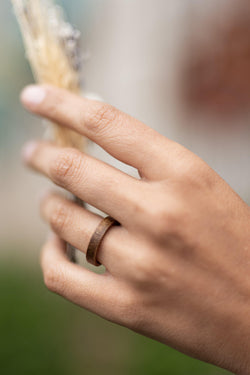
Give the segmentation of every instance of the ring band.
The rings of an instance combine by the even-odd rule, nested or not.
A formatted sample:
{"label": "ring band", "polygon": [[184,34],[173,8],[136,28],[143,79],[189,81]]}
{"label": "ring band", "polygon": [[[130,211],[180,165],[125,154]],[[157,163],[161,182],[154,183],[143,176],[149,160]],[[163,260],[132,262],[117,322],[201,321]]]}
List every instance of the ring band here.
{"label": "ring band", "polygon": [[108,231],[111,227],[120,225],[119,221],[118,223],[113,217],[108,216],[102,220],[99,224],[91,238],[87,249],[86,256],[87,261],[91,264],[95,266],[100,266],[101,264],[97,259],[98,250],[99,250],[101,243],[104,237]]}

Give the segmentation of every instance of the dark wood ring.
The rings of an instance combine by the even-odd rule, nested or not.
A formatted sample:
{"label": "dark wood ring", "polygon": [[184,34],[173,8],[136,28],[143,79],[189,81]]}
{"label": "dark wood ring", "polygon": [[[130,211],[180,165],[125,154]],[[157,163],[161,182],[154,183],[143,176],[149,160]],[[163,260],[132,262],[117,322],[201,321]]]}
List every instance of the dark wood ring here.
{"label": "dark wood ring", "polygon": [[100,247],[102,241],[104,237],[108,231],[111,227],[120,225],[119,221],[118,223],[113,217],[108,216],[102,220],[99,224],[97,228],[91,238],[87,249],[86,256],[87,261],[91,264],[95,266],[100,266],[101,264],[97,259],[98,251]]}

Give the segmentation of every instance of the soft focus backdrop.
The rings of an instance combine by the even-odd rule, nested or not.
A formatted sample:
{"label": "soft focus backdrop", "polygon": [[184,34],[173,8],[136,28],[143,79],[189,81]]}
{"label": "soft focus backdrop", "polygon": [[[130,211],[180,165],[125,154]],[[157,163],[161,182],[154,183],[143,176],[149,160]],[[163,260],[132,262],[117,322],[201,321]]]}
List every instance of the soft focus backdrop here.
{"label": "soft focus backdrop", "polygon": [[[250,143],[249,110],[250,88],[250,7],[246,0],[98,0],[73,0],[63,2],[71,22],[81,29],[83,50],[86,58],[83,71],[86,92],[96,93],[110,103],[138,118],[165,135],[185,145],[204,159],[249,203],[250,199],[249,147]],[[100,374],[155,374],[187,374],[218,375],[226,372],[188,358],[162,345],[104,321],[72,305],[49,293],[43,285],[39,264],[39,252],[48,230],[40,220],[38,212],[39,196],[49,186],[45,180],[24,169],[20,160],[20,151],[26,140],[42,137],[44,131],[40,120],[33,118],[22,109],[19,103],[19,93],[25,85],[32,82],[32,75],[25,59],[21,38],[9,1],[1,0],[0,5],[0,239],[0,372],[5,375],[24,374]],[[116,163],[96,146],[91,145],[89,150],[93,154],[110,162]],[[125,171],[134,172],[119,164]]]}

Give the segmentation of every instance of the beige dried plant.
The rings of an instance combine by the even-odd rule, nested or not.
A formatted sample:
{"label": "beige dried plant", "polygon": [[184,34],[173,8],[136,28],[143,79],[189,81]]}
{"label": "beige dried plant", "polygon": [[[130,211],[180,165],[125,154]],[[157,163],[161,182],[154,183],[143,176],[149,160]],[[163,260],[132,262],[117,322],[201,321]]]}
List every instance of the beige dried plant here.
{"label": "beige dried plant", "polygon": [[[50,84],[70,91],[80,95],[81,93],[81,57],[79,45],[80,32],[73,28],[65,19],[62,8],[55,4],[53,0],[12,0],[15,13],[19,22],[26,50],[27,57],[30,63],[36,81],[40,84]],[[56,124],[50,124],[49,128],[52,127],[54,140],[59,146],[66,147],[72,147],[82,150],[86,147],[86,139],[78,134],[68,129],[61,127]],[[76,249],[68,243],[67,248],[67,253],[72,262],[76,262]],[[82,201],[74,196],[74,201],[80,205],[85,205]]]}
{"label": "beige dried plant", "polygon": [[[50,84],[68,90],[77,94],[81,94],[81,57],[79,45],[80,32],[66,22],[62,8],[55,4],[53,0],[12,0],[15,13],[19,22],[25,45],[27,57],[30,63],[36,81],[40,84]],[[74,147],[83,150],[86,142],[84,138],[72,131],[61,127],[52,123],[53,135],[54,141],[59,145],[65,147]]]}

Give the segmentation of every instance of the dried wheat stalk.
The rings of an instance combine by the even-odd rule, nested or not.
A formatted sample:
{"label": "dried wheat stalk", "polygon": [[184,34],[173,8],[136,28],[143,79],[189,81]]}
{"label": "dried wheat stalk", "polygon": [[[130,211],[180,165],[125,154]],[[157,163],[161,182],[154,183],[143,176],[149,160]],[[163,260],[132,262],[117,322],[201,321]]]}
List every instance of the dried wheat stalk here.
{"label": "dried wheat stalk", "polygon": [[[81,89],[81,58],[79,44],[80,32],[73,28],[65,19],[62,8],[55,4],[53,0],[12,0],[15,13],[19,22],[25,44],[27,57],[30,63],[36,81],[41,84],[51,84],[55,86],[69,90],[80,95]],[[61,146],[83,149],[85,142],[84,138],[72,131],[53,124],[54,139],[57,144]]]}
{"label": "dried wheat stalk", "polygon": [[[79,42],[80,32],[75,29],[68,23],[65,20],[62,8],[56,5],[53,0],[12,0],[15,13],[19,22],[25,45],[27,57],[30,63],[36,81],[40,84],[49,84],[80,94],[81,90],[81,58],[79,46]],[[55,124],[51,124],[54,135],[54,140],[59,146],[66,147],[74,147],[81,150],[85,149],[86,139],[78,134],[72,131]],[[68,254],[72,261],[75,261],[75,249],[68,244]],[[83,204],[76,196],[75,201],[79,204]]]}

